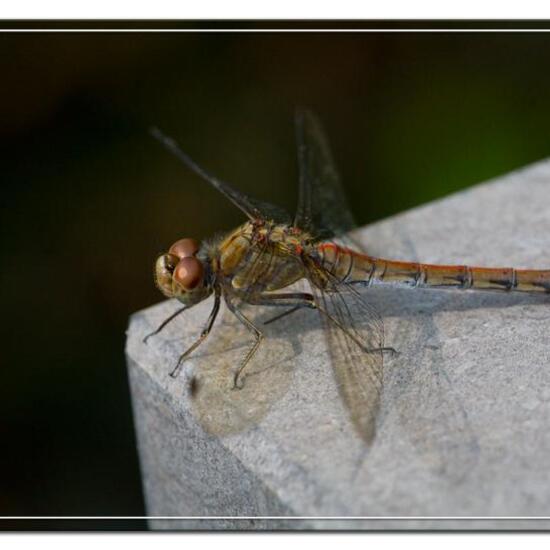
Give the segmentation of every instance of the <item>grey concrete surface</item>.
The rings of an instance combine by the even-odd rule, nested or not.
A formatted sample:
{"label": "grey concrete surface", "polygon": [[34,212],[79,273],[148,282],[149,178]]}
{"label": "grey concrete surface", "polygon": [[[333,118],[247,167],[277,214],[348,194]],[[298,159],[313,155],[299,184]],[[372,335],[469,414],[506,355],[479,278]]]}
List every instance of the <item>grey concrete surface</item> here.
{"label": "grey concrete surface", "polygon": [[[207,341],[190,360],[183,375],[175,381],[168,376],[178,357],[200,331],[210,311],[211,301],[197,305],[144,345],[141,340],[178,306],[170,300],[131,316],[126,351],[148,515],[153,528],[287,529],[488,528],[549,528],[550,521],[529,518],[550,516],[550,297],[508,293],[415,289],[377,286],[366,290],[364,295],[383,314],[387,344],[399,350],[399,356],[385,358],[383,390],[376,437],[368,447],[350,420],[350,412],[340,398],[317,312],[302,311],[265,327],[266,338],[242,390],[231,390],[231,371],[251,340],[226,310]],[[372,255],[422,262],[543,268],[550,267],[550,162],[546,161],[361,229],[355,235]],[[187,388],[190,372],[200,381],[194,398]],[[266,319],[265,309],[251,308],[246,312],[256,320]],[[225,519],[169,519],[170,517],[221,517]],[[498,516],[510,519],[476,519]]]}

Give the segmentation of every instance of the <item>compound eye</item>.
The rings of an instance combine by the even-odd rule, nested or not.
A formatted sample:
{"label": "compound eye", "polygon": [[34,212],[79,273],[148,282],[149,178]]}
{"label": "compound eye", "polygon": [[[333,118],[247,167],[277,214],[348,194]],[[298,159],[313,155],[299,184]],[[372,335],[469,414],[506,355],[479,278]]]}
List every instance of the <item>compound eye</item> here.
{"label": "compound eye", "polygon": [[171,246],[168,253],[174,255],[181,259],[194,256],[198,252],[199,248],[199,243],[195,239],[189,238],[185,238],[177,241]]}
{"label": "compound eye", "polygon": [[204,273],[204,269],[202,263],[194,256],[182,258],[178,263],[174,271],[173,276],[174,280],[182,287],[186,290],[192,290],[198,286],[202,281]]}

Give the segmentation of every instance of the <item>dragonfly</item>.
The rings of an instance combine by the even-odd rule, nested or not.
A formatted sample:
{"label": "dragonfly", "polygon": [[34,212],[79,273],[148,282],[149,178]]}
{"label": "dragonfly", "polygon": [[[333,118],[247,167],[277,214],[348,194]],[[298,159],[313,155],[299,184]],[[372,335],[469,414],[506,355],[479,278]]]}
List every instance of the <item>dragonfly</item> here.
{"label": "dragonfly", "polygon": [[[201,243],[189,237],[179,238],[155,262],[155,280],[158,288],[167,298],[174,298],[184,304],[145,337],[144,341],[157,334],[183,312],[213,295],[213,305],[205,327],[194,342],[181,355],[170,375],[177,378],[185,361],[211,333],[223,300],[228,309],[252,336],[253,341],[232,374],[233,389],[243,388],[247,369],[264,338],[264,331],[242,312],[245,305],[277,307],[281,311],[263,324],[274,322],[304,308],[316,310],[320,316],[328,350],[340,393],[355,427],[366,442],[374,440],[383,384],[384,357],[398,353],[393,347],[385,345],[384,326],[381,315],[369,300],[368,288],[375,284],[400,285],[415,288],[491,290],[550,293],[550,270],[480,267],[461,265],[437,265],[373,257],[350,239],[349,234],[356,226],[323,127],[315,114],[308,109],[297,109],[295,116],[295,126],[299,176],[298,199],[295,216],[291,216],[281,208],[249,196],[209,173],[184,152],[175,141],[156,128],[152,129],[153,136],[181,162],[222,194],[246,216],[247,220],[235,230]],[[308,283],[309,291],[297,291],[290,287],[303,279]]]}

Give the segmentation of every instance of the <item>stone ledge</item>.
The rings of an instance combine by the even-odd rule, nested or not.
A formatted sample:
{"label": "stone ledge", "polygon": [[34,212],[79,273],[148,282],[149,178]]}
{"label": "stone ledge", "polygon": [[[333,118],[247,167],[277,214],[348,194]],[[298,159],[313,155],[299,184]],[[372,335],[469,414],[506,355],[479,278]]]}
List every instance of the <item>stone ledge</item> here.
{"label": "stone ledge", "polygon": [[[241,356],[251,337],[235,325],[227,311],[214,328],[211,337],[188,363],[202,382],[196,397],[190,398],[184,375],[174,381],[168,375],[178,356],[200,331],[211,306],[209,300],[180,317],[145,346],[140,339],[178,307],[174,301],[165,302],[132,315],[126,349],[147,508],[150,516],[316,516],[370,517],[469,516],[546,516],[550,507],[550,399],[550,298],[527,295],[373,287],[366,292],[385,318],[386,343],[400,350],[400,356],[386,361],[382,405],[376,438],[369,449],[355,431],[338,393],[317,314],[312,311],[298,312],[283,322],[266,326],[266,341],[242,390],[231,390],[230,368]],[[550,161],[543,162],[358,230],[356,236],[372,255],[427,262],[543,268],[550,266]],[[257,529],[350,528],[350,521],[335,524],[335,520],[157,520],[150,521],[155,528],[242,528]],[[414,520],[415,528],[483,528],[478,521]],[[352,524],[358,528],[411,528],[411,520],[373,521]],[[483,520],[485,528],[518,528],[517,520]],[[549,528],[549,523],[540,521],[528,526]]]}

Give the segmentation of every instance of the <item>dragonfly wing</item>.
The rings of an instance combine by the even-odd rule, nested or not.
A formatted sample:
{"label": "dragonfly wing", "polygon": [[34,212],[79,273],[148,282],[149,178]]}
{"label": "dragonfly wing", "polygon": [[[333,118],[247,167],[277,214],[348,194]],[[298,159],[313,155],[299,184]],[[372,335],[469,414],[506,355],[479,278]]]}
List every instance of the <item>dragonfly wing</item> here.
{"label": "dragonfly wing", "polygon": [[213,176],[200,166],[180,148],[176,141],[162,133],[158,128],[153,128],[150,133],[179,160],[194,172],[220,192],[252,220],[257,219],[263,219],[272,220],[278,223],[290,223],[291,217],[285,210],[269,203],[264,202],[248,196],[239,191],[229,184]]}
{"label": "dragonfly wing", "polygon": [[[383,351],[377,351],[384,346],[384,332],[382,319],[377,311],[353,286],[339,281],[326,271],[330,286],[325,290],[320,289],[310,280],[312,289],[318,307],[325,310],[333,320],[322,314],[332,365],[340,394],[348,410],[355,430],[369,444],[375,436],[377,415],[379,410],[383,383]],[[317,240],[331,239],[350,247],[357,248],[357,244],[347,235],[356,225],[345,195],[326,136],[318,119],[310,110],[298,109],[295,118],[299,169],[299,192],[297,209],[294,225],[311,232]]]}
{"label": "dragonfly wing", "polygon": [[299,189],[297,210],[294,222],[295,226],[311,232],[320,239],[325,239],[345,234],[356,226],[354,219],[346,199],[327,139],[319,120],[311,111],[304,109],[297,109],[295,119],[299,172]]}
{"label": "dragonfly wing", "polygon": [[382,320],[375,308],[351,285],[333,280],[327,290],[322,290],[311,283],[312,290],[317,306],[331,316],[333,320],[320,313],[325,330],[329,352],[339,393],[349,413],[352,422],[357,432],[368,445],[373,441],[376,431],[376,421],[379,409],[383,384],[383,352],[379,349],[384,346],[384,333]]}

